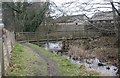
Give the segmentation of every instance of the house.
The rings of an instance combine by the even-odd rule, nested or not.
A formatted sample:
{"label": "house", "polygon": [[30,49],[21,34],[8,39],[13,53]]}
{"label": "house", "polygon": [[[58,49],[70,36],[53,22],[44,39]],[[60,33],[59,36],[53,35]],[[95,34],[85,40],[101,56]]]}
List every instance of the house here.
{"label": "house", "polygon": [[92,29],[93,29],[98,32],[107,32],[105,31],[110,32],[114,32],[114,21],[113,12],[111,11],[104,11],[106,12],[101,11],[96,13],[89,19],[89,22],[92,24],[88,26],[90,27],[87,28]]}
{"label": "house", "polygon": [[55,21],[58,26],[57,25],[58,29],[57,27],[58,31],[73,31],[84,30],[84,24],[89,21],[88,20],[89,18],[84,14],[80,14],[82,15],[78,15],[64,16],[60,17],[56,19],[55,20]]}
{"label": "house", "polygon": [[92,23],[113,23],[113,12],[111,11],[107,11],[105,12],[101,11],[96,13],[91,17],[92,18],[88,20]]}
{"label": "house", "polygon": [[[49,38],[53,38],[51,39],[56,38],[54,39],[59,38],[68,37],[72,38],[70,37],[78,37],[84,35],[85,25],[88,21],[89,18],[84,14],[80,14],[82,15],[76,15],[66,16],[62,16],[58,18],[52,20],[52,22],[46,22],[46,26],[45,26],[41,24],[41,26],[39,26],[38,31],[44,31],[40,33],[42,34],[40,35],[44,35],[44,33],[47,34],[44,32],[50,32],[48,34]],[[45,30],[46,29],[48,30]],[[46,38],[46,35],[45,36]]]}

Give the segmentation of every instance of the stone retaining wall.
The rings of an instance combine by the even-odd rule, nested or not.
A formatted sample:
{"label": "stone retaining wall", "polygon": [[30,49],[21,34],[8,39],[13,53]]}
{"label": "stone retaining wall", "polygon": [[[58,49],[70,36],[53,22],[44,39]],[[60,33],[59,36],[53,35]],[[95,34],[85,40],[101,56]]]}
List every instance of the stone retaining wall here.
{"label": "stone retaining wall", "polygon": [[6,71],[9,66],[9,62],[11,55],[11,53],[13,49],[15,40],[14,33],[15,32],[11,32],[7,30],[4,28],[3,29],[3,56],[4,70],[4,76],[6,73]]}

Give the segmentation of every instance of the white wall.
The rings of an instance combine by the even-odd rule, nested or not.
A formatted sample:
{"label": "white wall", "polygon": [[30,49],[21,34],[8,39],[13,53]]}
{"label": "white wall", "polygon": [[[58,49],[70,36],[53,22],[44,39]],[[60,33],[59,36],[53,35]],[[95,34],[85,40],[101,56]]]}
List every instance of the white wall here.
{"label": "white wall", "polygon": [[79,24],[77,25],[74,23],[65,23],[67,24],[64,23],[62,24],[58,24],[57,29],[59,31],[73,31],[84,30],[84,25],[83,24]]}

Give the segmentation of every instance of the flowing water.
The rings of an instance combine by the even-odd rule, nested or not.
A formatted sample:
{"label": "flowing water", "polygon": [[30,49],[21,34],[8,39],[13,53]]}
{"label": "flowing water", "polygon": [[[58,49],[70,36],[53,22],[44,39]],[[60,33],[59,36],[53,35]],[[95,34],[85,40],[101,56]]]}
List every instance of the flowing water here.
{"label": "flowing water", "polygon": [[[84,59],[83,61],[75,60],[72,58],[71,59],[66,55],[62,55],[65,57],[73,63],[76,64],[81,64],[85,65],[86,69],[91,70],[97,71],[98,72],[102,75],[111,76],[116,76],[116,74],[118,70],[118,68],[117,67],[112,65],[108,65],[105,63],[100,62],[98,58],[90,59]],[[61,45],[60,47],[59,42],[55,43],[48,43],[48,45],[46,44],[45,43],[44,48],[50,50],[51,51],[58,52],[56,51],[61,50]]]}

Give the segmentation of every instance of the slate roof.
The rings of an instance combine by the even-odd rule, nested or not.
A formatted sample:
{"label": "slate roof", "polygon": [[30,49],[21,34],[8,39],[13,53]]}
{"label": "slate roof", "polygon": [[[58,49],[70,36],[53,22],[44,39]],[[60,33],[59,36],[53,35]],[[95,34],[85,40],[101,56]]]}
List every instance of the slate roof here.
{"label": "slate roof", "polygon": [[68,23],[76,21],[78,19],[82,21],[86,20],[85,17],[88,19],[88,17],[84,14],[80,14],[82,15],[77,15],[67,16],[63,16],[56,19],[55,18],[55,22],[60,23]]}
{"label": "slate roof", "polygon": [[94,21],[97,20],[95,21],[100,20],[113,20],[113,12],[112,11],[108,11],[104,12],[100,11],[102,12],[98,12],[94,14],[90,20],[93,21]]}

